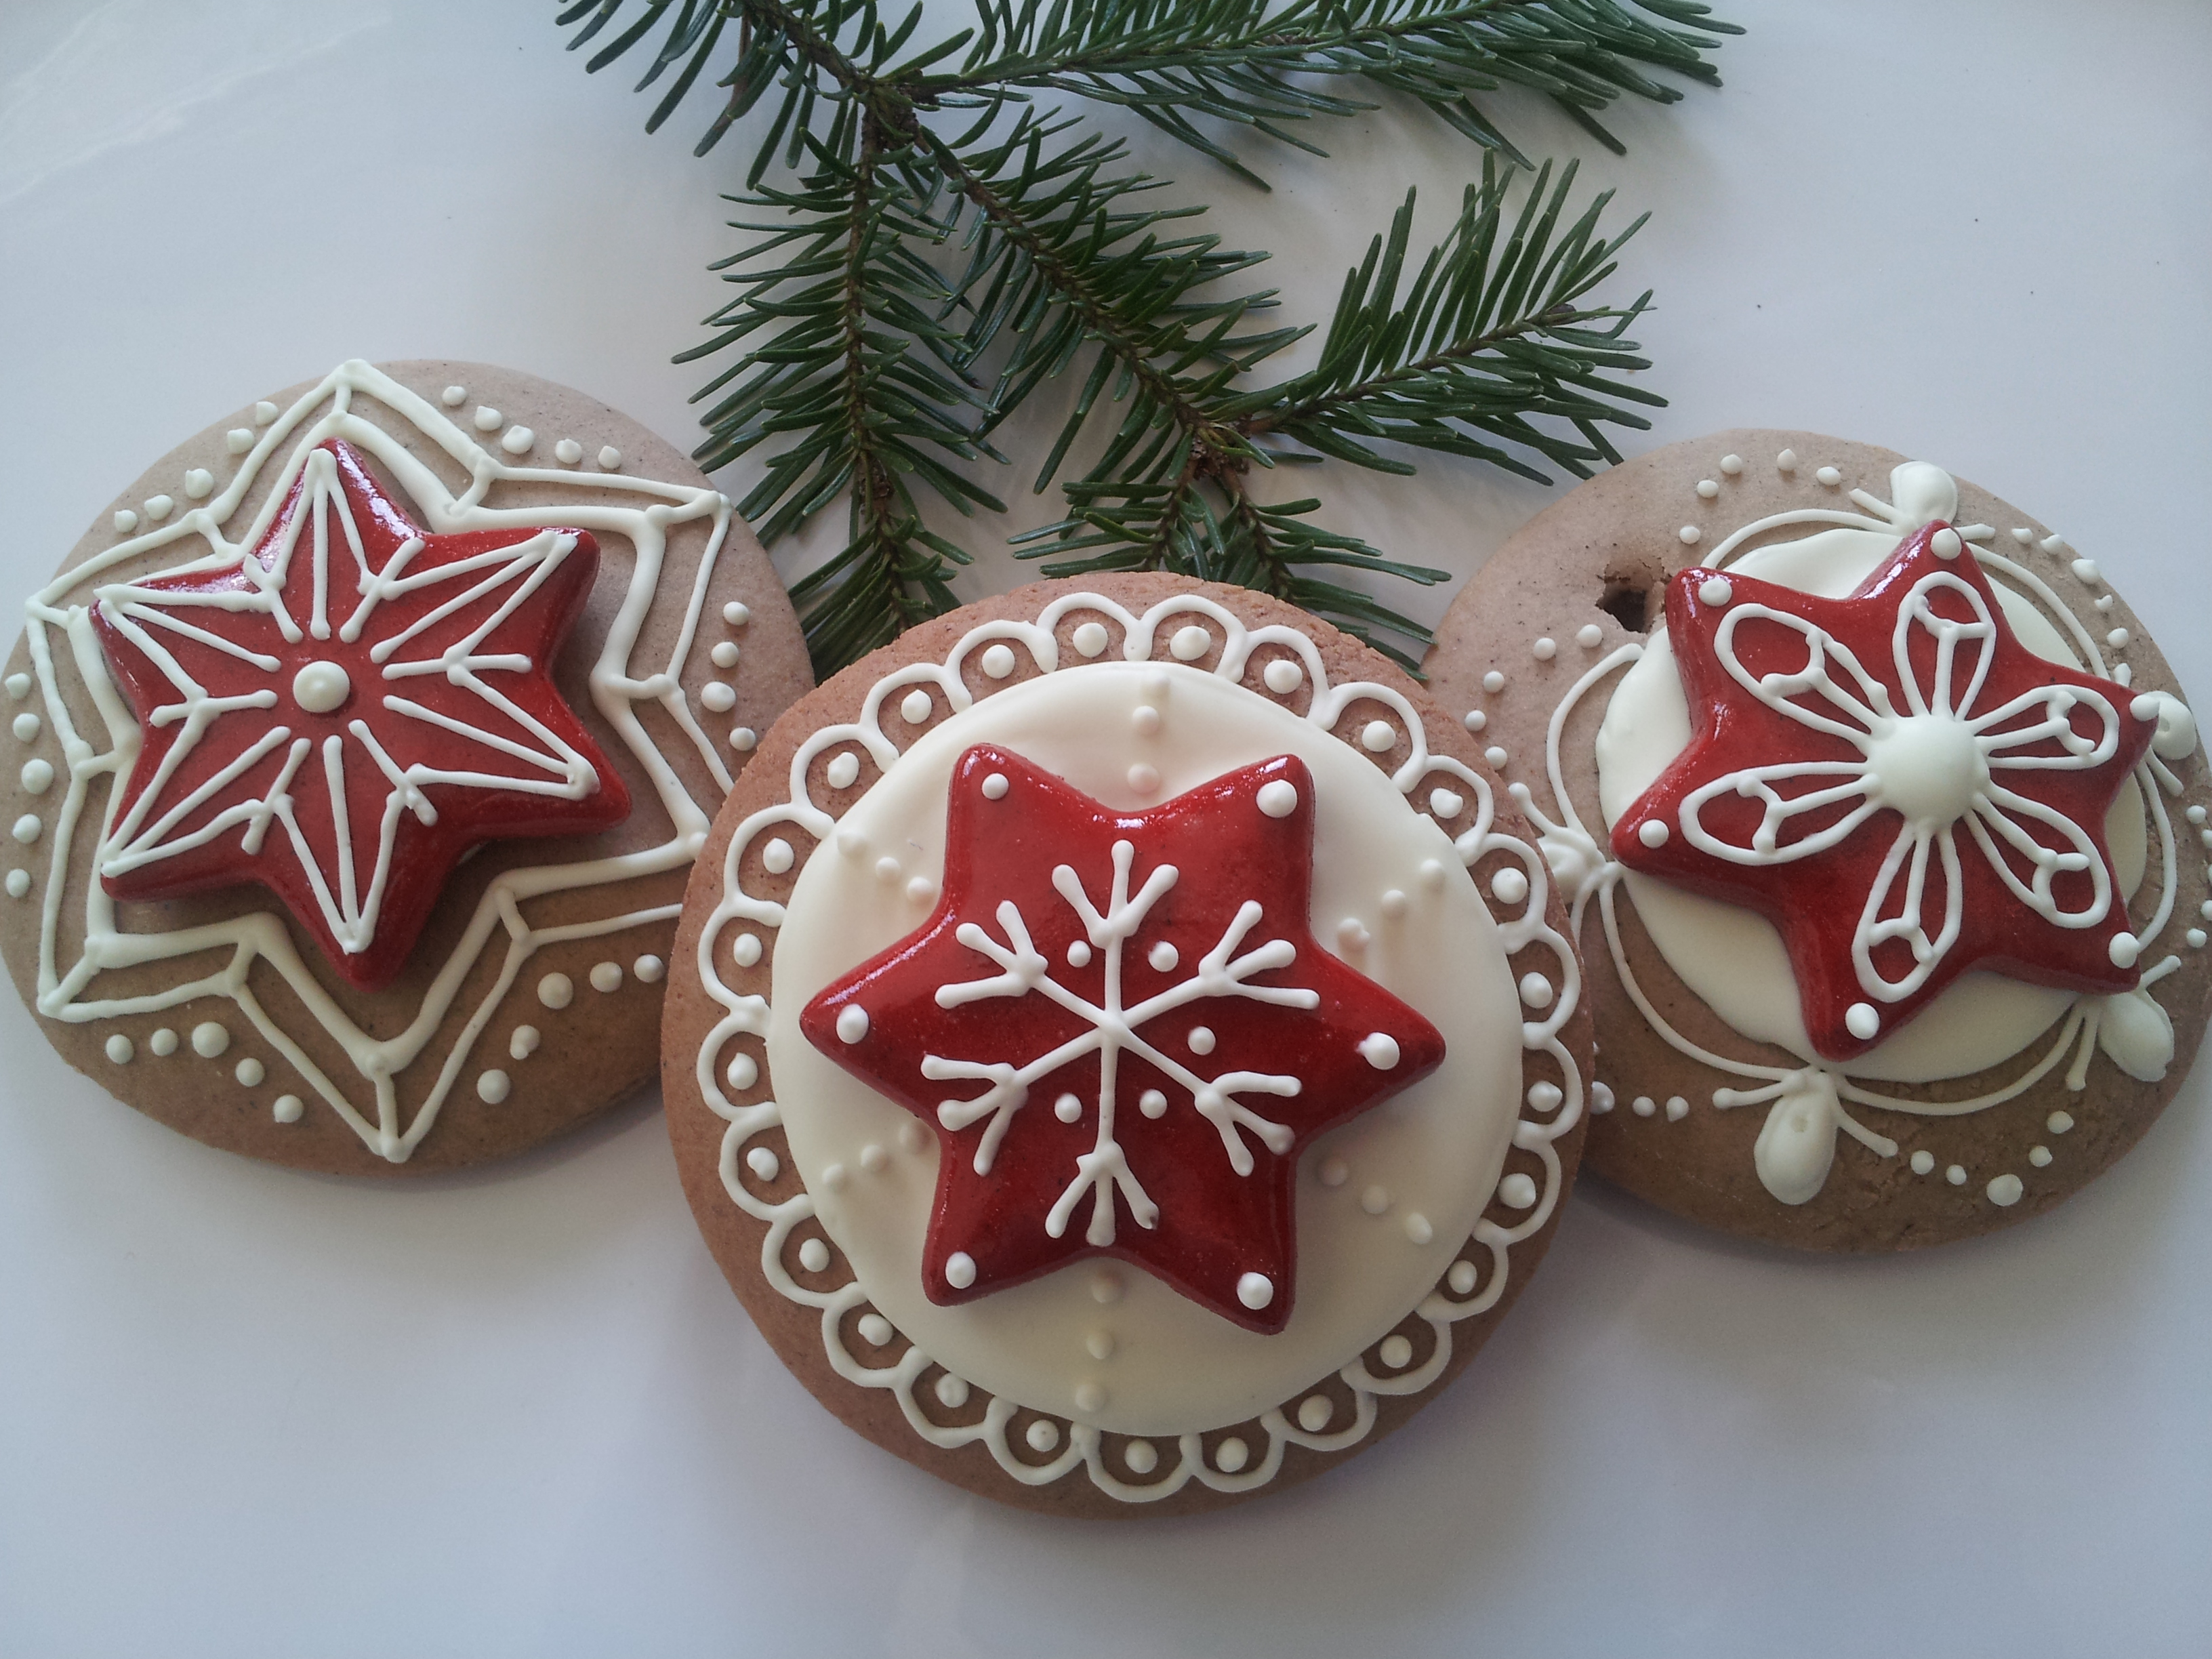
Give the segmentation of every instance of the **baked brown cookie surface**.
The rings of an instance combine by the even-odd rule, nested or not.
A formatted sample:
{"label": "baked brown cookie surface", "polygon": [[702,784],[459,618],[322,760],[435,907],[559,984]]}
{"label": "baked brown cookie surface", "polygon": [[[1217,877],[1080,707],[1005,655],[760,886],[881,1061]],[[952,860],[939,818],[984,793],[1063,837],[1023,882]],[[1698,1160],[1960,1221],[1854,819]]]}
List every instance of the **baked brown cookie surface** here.
{"label": "baked brown cookie surface", "polygon": [[2178,1088],[2202,1037],[2211,991],[2206,769],[2193,718],[2162,656],[2094,560],[1988,491],[1891,452],[1801,432],[1737,430],[1657,451],[1587,483],[1519,532],[1455,600],[1426,665],[1433,690],[1476,734],[1538,824],[1586,953],[1599,1051],[1589,1167],[1663,1208],[1744,1237],[1824,1251],[1899,1249],[1981,1233],[2049,1209],[2133,1146]]}
{"label": "baked brown cookie surface", "polygon": [[1468,1361],[1530,1275],[1553,1234],[1583,1139],[1589,1026],[1564,913],[1534,844],[1458,726],[1385,659],[1304,613],[1254,593],[1161,576],[1116,575],[1034,585],[915,629],[794,705],[731,795],[696,872],[672,959],[664,1077],[670,1135],[702,1232],[738,1296],[786,1364],[847,1424],[892,1452],[970,1491],[1042,1511],[1092,1516],[1193,1512],[1306,1479],[1398,1425]]}
{"label": "baked brown cookie surface", "polygon": [[756,734],[811,682],[796,617],[758,544],[695,466],[638,424],[582,394],[509,370],[463,362],[353,363],[236,412],[162,459],[104,512],[29,606],[3,680],[15,754],[5,772],[0,949],[41,1030],[71,1062],[125,1102],[206,1143],[307,1170],[380,1174],[454,1168],[515,1152],[572,1127],[653,1075],[668,945],[692,860]]}

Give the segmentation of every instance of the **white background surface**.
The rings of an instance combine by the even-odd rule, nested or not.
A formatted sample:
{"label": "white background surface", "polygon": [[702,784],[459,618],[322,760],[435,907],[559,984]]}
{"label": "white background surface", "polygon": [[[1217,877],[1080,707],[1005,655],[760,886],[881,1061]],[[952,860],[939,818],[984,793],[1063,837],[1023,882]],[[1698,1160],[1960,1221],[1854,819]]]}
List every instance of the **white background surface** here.
{"label": "white background surface", "polygon": [[[1406,1431],[1325,1480],[1211,1520],[1105,1527],[1044,1523],[958,1494],[850,1437],[791,1379],[754,1334],[695,1236],[651,1101],[541,1155],[472,1176],[377,1185],[303,1178],[199,1148],[120,1107],[57,1059],[7,997],[0,1046],[0,1650],[10,1654],[1126,1653],[2201,1655],[2212,1650],[2212,1073],[2202,1066],[2139,1152],[2061,1211],[2012,1233],[1911,1260],[1799,1261],[1693,1233],[1605,1193],[1578,1193],[1536,1286],[1478,1364]],[[697,369],[666,362],[721,296],[702,267],[734,245],[715,197],[744,164],[742,131],[706,163],[689,158],[704,103],[648,139],[633,62],[587,78],[539,3],[8,0],[0,24],[0,587],[27,592],[144,464],[228,409],[351,356],[453,356],[510,363],[600,395],[688,447]],[[1656,287],[1663,309],[1640,331],[1670,398],[1650,443],[1738,424],[1799,425],[1897,447],[1970,476],[2060,527],[2151,616],[2186,685],[2212,696],[2205,523],[2212,376],[2212,11],[2199,4],[1729,4],[1753,33],[1723,50],[1724,90],[1608,118],[1632,146],[1619,161],[1525,100],[1504,111],[1524,145],[1573,155],[1654,222],[1631,248],[1622,290]],[[1392,111],[1321,135],[1344,165],[1265,158],[1281,189],[1265,199],[1158,143],[1143,153],[1218,203],[1232,243],[1275,247],[1290,314],[1315,320],[1407,180],[1440,222],[1475,153],[1428,120]],[[1547,495],[1473,469],[1431,465],[1413,484],[1324,476],[1336,519],[1398,554],[1468,572]],[[1013,572],[978,526],[977,595]],[[1053,516],[1020,472],[1003,486],[1024,525]]]}

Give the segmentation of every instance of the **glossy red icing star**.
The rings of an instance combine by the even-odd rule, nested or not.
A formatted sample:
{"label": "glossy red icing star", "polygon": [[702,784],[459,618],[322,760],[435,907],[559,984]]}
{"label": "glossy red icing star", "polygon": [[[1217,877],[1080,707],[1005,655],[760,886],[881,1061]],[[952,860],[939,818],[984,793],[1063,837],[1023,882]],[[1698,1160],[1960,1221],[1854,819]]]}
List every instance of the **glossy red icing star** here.
{"label": "glossy red icing star", "polygon": [[804,1011],[800,1026],[817,1048],[927,1122],[941,1140],[939,1186],[921,1267],[926,1294],[939,1304],[962,1303],[1096,1253],[1133,1261],[1224,1317],[1264,1334],[1283,1329],[1293,1305],[1295,1168],[1303,1146],[1431,1072],[1443,1056],[1443,1037],[1420,1014],[1318,946],[1307,924],[1313,854],[1312,779],[1304,763],[1287,755],[1237,770],[1146,811],[1112,810],[1008,751],[987,744],[962,756],[951,782],[943,898],[922,928],[823,991]]}
{"label": "glossy red icing star", "polygon": [[455,862],[486,839],[601,830],[628,816],[629,793],[551,681],[552,659],[584,605],[597,569],[597,544],[581,530],[500,531],[428,536],[412,525],[343,441],[314,450],[261,543],[240,560],[100,588],[92,617],[112,674],[139,718],[143,743],[101,845],[100,877],[116,899],[148,900],[252,881],[274,891],[350,981],[374,989],[398,972]]}
{"label": "glossy red icing star", "polygon": [[1959,975],[1976,967],[2093,994],[2124,991],[2136,984],[2136,943],[2104,837],[2106,811],[2155,732],[2124,687],[2045,660],[2019,644],[1983,571],[1954,529],[1937,522],[1912,536],[1849,598],[1831,600],[1735,574],[1692,568],[1670,582],[1665,615],[1694,727],[1690,744],[1613,829],[1613,855],[1632,868],[1762,913],[1783,933],[1814,1048],[1826,1060],[1846,1061],[1910,1020]]}

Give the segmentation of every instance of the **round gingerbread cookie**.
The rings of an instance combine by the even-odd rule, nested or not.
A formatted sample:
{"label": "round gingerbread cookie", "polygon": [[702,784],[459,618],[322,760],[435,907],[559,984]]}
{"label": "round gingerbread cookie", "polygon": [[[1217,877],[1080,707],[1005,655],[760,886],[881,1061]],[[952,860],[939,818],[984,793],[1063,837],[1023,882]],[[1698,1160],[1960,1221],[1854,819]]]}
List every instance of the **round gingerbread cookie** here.
{"label": "round gingerbread cookie", "polygon": [[232,415],[160,461],[102,514],[28,606],[3,682],[15,753],[3,775],[0,948],[41,1030],[70,1061],[131,1105],[207,1143],[298,1167],[348,1174],[444,1169],[500,1157],[562,1132],[653,1075],[667,952],[684,886],[714,813],[766,725],[811,683],[796,620],[760,547],[695,466],[637,424],[581,394],[507,370],[460,362],[351,363]]}
{"label": "round gingerbread cookie", "polygon": [[1989,1231],[2057,1205],[2127,1151],[2175,1092],[2203,1035],[2211,988],[2206,769],[2193,718],[2157,648],[2097,563],[2022,511],[1926,462],[1808,433],[1740,430],[1662,449],[1586,483],[1522,530],[1455,602],[1428,663],[1432,687],[1480,737],[1535,823],[1586,953],[1599,1049],[1590,1167],[1663,1208],[1745,1237],[1830,1252],[1905,1249]]}
{"label": "round gingerbread cookie", "polygon": [[1312,1475],[1397,1425],[1464,1365],[1538,1264],[1571,1180],[1582,1138],[1589,1029],[1565,918],[1537,849],[1455,726],[1384,659],[1300,611],[1251,592],[1157,575],[1040,583],[916,629],[805,697],[776,726],[724,810],[695,875],[673,959],[664,1075],[670,1128],[687,1192],[712,1251],[769,1342],[836,1414],[883,1447],[971,1491],[1043,1511],[1102,1516],[1208,1509]]}

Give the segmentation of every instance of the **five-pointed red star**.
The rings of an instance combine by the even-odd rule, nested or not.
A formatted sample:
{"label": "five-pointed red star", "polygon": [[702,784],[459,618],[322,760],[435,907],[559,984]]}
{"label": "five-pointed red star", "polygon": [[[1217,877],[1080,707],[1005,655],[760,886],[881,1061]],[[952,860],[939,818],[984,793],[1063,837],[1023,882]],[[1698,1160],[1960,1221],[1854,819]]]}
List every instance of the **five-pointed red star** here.
{"label": "five-pointed red star", "polygon": [[118,900],[154,900],[216,886],[256,881],[276,893],[349,981],[374,989],[398,972],[455,862],[486,839],[595,831],[621,822],[630,809],[627,789],[552,683],[551,661],[588,595],[599,562],[596,543],[581,530],[500,531],[428,536],[413,526],[347,444],[334,440],[311,453],[266,536],[240,560],[100,588],[93,616],[112,672],[139,718],[142,745],[100,847],[102,884]]}
{"label": "five-pointed red star", "polygon": [[1762,913],[1781,930],[1799,987],[1807,1032],[1820,1057],[1847,1061],[1910,1020],[1959,975],[1978,966],[2038,983],[2100,994],[2134,986],[2136,944],[2103,836],[2107,810],[2155,732],[2124,686],[2050,662],[2021,646],[1977,560],[1948,525],[1923,528],[1846,599],[1830,600],[1733,574],[1691,568],[1669,583],[1665,615],[1694,726],[1692,742],[1613,829],[1613,855],[1632,868]]}
{"label": "five-pointed red star", "polygon": [[1286,755],[1225,774],[1155,809],[1117,811],[1003,749],[983,744],[959,758],[950,785],[943,898],[924,927],[821,992],[804,1010],[800,1028],[818,1048],[930,1125],[941,1141],[939,1185],[921,1269],[931,1300],[956,1304],[1097,1253],[1137,1263],[1211,1310],[1262,1334],[1282,1330],[1293,1305],[1295,1170],[1302,1146],[1431,1072],[1443,1058],[1443,1037],[1421,1015],[1319,946],[1309,930],[1314,783],[1304,763]]}

